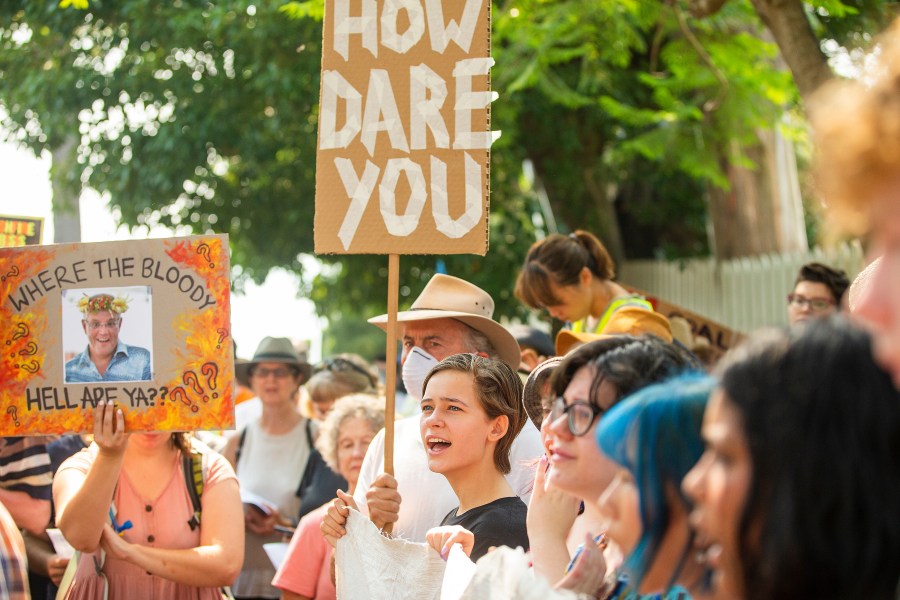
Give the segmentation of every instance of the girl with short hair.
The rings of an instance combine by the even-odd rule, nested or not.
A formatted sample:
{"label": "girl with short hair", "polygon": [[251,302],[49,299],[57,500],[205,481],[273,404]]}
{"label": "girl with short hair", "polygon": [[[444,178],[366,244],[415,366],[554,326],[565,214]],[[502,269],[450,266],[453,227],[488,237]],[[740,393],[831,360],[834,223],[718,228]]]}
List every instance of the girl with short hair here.
{"label": "girl with short hair", "polygon": [[492,546],[522,547],[527,550],[529,545],[526,527],[526,507],[503,477],[511,470],[509,454],[513,442],[524,425],[527,418],[521,403],[522,382],[517,374],[505,363],[473,354],[457,354],[444,359],[430,371],[425,380],[420,427],[430,469],[445,476],[459,499],[460,505],[449,513],[440,525],[427,533],[427,542],[445,558],[454,543],[460,543],[472,560],[478,560]]}

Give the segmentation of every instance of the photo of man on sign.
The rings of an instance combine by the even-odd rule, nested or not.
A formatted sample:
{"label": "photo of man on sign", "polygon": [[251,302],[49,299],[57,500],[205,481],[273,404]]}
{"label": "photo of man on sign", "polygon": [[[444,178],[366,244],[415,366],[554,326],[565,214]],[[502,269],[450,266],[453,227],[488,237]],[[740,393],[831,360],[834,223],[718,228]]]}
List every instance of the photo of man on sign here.
{"label": "photo of man on sign", "polygon": [[[81,315],[80,325],[87,342],[87,347],[65,363],[65,383],[86,383],[132,381],[147,381],[152,380],[151,352],[144,347],[127,344],[120,339],[124,313],[128,311],[134,299],[113,289],[89,295],[83,290],[65,290],[62,303],[78,294],[75,306]],[[148,332],[150,319],[136,320],[136,324],[146,323]],[[149,288],[140,288],[144,293],[149,304]]]}

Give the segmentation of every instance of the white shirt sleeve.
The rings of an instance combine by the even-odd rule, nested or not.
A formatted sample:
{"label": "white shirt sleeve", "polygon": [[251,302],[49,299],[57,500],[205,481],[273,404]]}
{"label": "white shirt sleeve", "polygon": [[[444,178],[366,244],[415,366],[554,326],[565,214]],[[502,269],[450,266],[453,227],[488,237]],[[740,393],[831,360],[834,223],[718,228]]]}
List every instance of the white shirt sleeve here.
{"label": "white shirt sleeve", "polygon": [[506,478],[513,490],[525,503],[529,504],[533,488],[535,468],[544,451],[539,432],[530,419],[526,419],[525,425],[513,443],[510,452],[511,471]]}
{"label": "white shirt sleeve", "polygon": [[359,476],[353,497],[356,502],[361,513],[368,516],[366,493],[369,487],[383,470],[384,456],[384,442],[385,432],[382,428],[372,440],[367,450]]}

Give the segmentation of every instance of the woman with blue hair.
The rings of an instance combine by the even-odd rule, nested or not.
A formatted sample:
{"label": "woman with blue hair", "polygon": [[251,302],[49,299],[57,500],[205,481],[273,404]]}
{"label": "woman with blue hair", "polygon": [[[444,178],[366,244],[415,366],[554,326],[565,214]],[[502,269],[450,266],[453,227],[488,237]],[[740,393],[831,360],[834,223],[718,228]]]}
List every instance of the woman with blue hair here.
{"label": "woman with blue hair", "polygon": [[705,572],[690,558],[692,535],[688,523],[691,504],[681,490],[680,482],[705,450],[700,435],[704,409],[715,384],[714,378],[698,373],[688,373],[636,392],[612,408],[598,424],[596,438],[602,452],[620,467],[612,483],[596,501],[600,511],[610,521],[606,535],[621,547],[626,556],[617,588],[608,598],[633,597],[635,593],[663,598],[689,598],[687,590],[698,589],[705,578]]}

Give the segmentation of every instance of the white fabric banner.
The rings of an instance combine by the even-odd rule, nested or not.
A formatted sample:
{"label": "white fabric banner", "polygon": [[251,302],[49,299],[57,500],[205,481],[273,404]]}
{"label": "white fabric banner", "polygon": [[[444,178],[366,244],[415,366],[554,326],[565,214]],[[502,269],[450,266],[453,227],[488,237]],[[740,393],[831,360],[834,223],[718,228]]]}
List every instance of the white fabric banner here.
{"label": "white fabric banner", "polygon": [[384,537],[368,518],[351,508],[346,526],[347,534],[338,541],[335,553],[337,599],[343,600],[572,600],[578,597],[572,592],[555,590],[542,578],[535,578],[527,554],[520,549],[498,548],[474,563],[466,556],[458,545],[453,547],[446,562],[426,544]]}
{"label": "white fabric banner", "polygon": [[337,599],[342,600],[439,600],[444,572],[446,564],[439,554],[424,543],[416,543],[384,537],[369,519],[351,508],[346,526],[347,533],[338,541],[335,551],[335,566]]}

